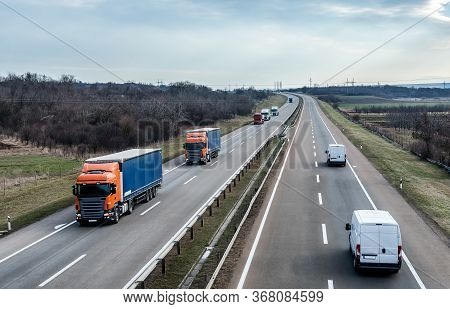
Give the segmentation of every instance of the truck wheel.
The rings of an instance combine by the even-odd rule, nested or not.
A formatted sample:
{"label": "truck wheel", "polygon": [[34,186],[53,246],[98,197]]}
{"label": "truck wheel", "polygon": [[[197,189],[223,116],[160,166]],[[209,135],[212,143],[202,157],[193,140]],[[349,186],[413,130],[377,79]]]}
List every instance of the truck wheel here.
{"label": "truck wheel", "polygon": [[327,163],[327,165],[330,166],[330,160],[328,158]]}
{"label": "truck wheel", "polygon": [[207,154],[206,157],[207,162],[210,162],[211,161],[211,157],[210,154]]}
{"label": "truck wheel", "polygon": [[128,215],[132,213],[134,209],[134,202],[135,201],[131,200],[128,203],[128,209],[126,214]]}
{"label": "truck wheel", "polygon": [[119,221],[120,217],[117,205],[114,209],[114,214],[113,221],[112,219],[113,224],[117,224]]}
{"label": "truck wheel", "polygon": [[151,195],[150,190],[153,190],[151,189],[150,189],[146,191],[146,194],[145,201],[148,202],[151,200]]}
{"label": "truck wheel", "polygon": [[86,221],[82,220],[80,222],[79,220],[79,225],[80,227],[84,227],[88,225],[88,223]]}
{"label": "truck wheel", "polygon": [[154,188],[151,188],[151,197],[152,199],[156,197],[156,187],[152,187]]}

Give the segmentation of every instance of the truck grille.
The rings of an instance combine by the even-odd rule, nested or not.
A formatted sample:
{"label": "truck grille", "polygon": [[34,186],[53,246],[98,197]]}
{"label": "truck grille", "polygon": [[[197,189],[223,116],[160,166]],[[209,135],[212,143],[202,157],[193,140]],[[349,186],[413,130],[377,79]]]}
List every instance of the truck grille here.
{"label": "truck grille", "polygon": [[200,160],[200,151],[188,151],[188,160],[191,161],[195,161],[193,162]]}
{"label": "truck grille", "polygon": [[103,211],[104,207],[105,198],[104,197],[102,198],[95,197],[91,198],[80,198],[79,200],[82,218],[87,220],[92,219],[101,219],[103,218],[104,210]]}

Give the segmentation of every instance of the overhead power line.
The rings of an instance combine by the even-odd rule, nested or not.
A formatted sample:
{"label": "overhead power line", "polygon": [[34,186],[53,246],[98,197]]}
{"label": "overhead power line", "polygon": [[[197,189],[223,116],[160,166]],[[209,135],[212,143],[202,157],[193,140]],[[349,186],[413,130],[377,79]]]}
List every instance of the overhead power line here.
{"label": "overhead power line", "polygon": [[367,53],[355,61],[351,63],[330,77],[324,81],[320,84],[321,86],[328,83],[335,78],[341,74],[357,64],[366,58],[385,46],[413,28],[424,21],[432,15],[443,8],[443,7],[447,6],[449,2],[445,2],[447,3],[440,4],[442,5],[428,14],[416,22],[384,42],[380,45]]}

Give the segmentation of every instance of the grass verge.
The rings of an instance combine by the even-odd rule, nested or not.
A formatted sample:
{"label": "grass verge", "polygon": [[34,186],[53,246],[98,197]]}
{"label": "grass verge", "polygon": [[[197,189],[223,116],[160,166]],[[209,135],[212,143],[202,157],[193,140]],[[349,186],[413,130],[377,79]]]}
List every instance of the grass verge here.
{"label": "grass verge", "polygon": [[440,227],[448,237],[450,233],[450,175],[442,169],[426,161],[421,160],[416,156],[402,149],[390,142],[372,133],[358,124],[351,122],[338,112],[332,108],[329,104],[319,101],[319,105],[329,119],[339,127],[345,129],[344,133],[351,142],[356,146],[363,145],[363,153],[375,166],[380,173],[397,189],[400,179],[403,178],[403,190],[399,192],[412,204]]}

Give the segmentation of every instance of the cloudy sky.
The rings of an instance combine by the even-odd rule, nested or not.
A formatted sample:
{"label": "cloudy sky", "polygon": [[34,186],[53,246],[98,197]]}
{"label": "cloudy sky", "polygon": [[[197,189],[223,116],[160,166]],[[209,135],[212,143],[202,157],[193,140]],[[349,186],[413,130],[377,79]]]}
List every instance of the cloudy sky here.
{"label": "cloudy sky", "polygon": [[[81,81],[133,81],[146,83],[188,81],[209,85],[215,88],[239,85],[263,87],[273,87],[275,81],[282,81],[284,86],[307,84],[311,78],[314,83],[322,83],[339,71],[441,6],[445,0],[430,0],[390,1],[382,0],[360,1],[325,1],[251,0],[245,1],[179,0],[142,1],[136,0],[0,0],[0,74],[34,72],[57,78],[62,74],[71,74]],[[329,82],[342,83],[348,78],[357,82],[425,80],[439,82],[445,77],[450,78],[450,3],[401,36]],[[79,54],[24,18],[29,19],[112,72],[113,74]]]}

